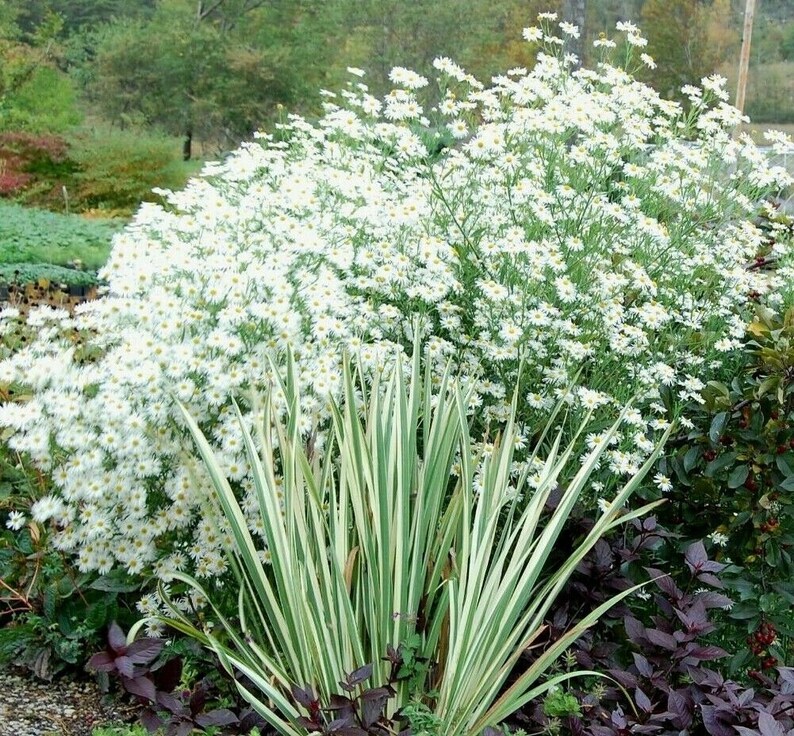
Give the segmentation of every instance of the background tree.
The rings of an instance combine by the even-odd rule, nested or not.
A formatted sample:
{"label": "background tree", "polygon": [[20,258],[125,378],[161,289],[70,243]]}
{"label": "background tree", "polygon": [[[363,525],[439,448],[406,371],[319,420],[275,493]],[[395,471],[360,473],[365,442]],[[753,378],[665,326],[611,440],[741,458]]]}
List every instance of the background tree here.
{"label": "background tree", "polygon": [[659,67],[647,76],[664,97],[680,97],[680,88],[684,85],[698,82],[704,76],[713,73],[721,60],[719,50],[710,46],[711,39],[707,27],[709,18],[716,19],[718,14],[710,14],[712,4],[698,0],[646,0],[641,12],[642,28],[645,36],[649,39],[648,52],[656,61]]}
{"label": "background tree", "polygon": [[33,35],[48,15],[56,15],[61,18],[63,35],[68,35],[89,27],[127,17],[139,17],[151,14],[158,0],[136,0],[132,3],[128,0],[4,0],[3,4],[13,9],[20,30],[24,37]]}
{"label": "background tree", "polygon": [[0,14],[0,131],[15,130],[34,132],[61,132],[80,122],[81,116],[78,110],[76,89],[70,78],[57,67],[61,48],[56,39],[62,30],[62,21],[58,15],[48,14],[30,36],[28,44],[21,41],[23,32],[17,22],[18,14],[14,8],[6,8]]}
{"label": "background tree", "polygon": [[591,37],[597,37],[601,32],[609,34],[614,30],[617,20],[638,22],[644,0],[588,0],[587,5],[587,28]]}
{"label": "background tree", "polygon": [[310,55],[306,47],[294,39],[305,30],[302,26],[309,13],[302,3],[255,4],[252,0],[208,4],[189,0],[162,0],[150,18],[135,20],[119,19],[98,30],[93,39],[93,54],[84,63],[84,77],[87,95],[108,119],[123,126],[133,124],[156,126],[171,134],[185,136],[187,158],[192,138],[216,142],[222,148],[229,147],[262,125],[278,104],[299,103],[305,85],[318,86],[310,67],[322,68],[321,54]]}
{"label": "background tree", "polygon": [[[349,30],[346,41],[341,48],[349,61],[367,70],[374,90],[380,93],[389,89],[388,74],[393,66],[406,66],[426,74],[436,56],[449,56],[476,75],[487,78],[501,68],[503,59],[515,55],[514,41],[521,41],[521,29],[535,22],[537,12],[559,4],[553,1],[503,0],[497,3],[486,3],[481,0],[369,0],[348,0],[340,6],[346,8],[339,19]],[[520,63],[527,63],[530,55],[522,54]]]}

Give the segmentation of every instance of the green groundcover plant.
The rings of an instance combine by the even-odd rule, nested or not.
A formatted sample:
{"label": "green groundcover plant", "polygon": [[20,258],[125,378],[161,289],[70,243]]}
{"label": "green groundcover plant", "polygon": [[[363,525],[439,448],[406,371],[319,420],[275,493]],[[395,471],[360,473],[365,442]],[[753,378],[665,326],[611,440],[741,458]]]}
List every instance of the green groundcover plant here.
{"label": "green groundcover plant", "polygon": [[[166,205],[144,204],[129,227],[115,238],[110,261],[102,273],[110,292],[74,315],[37,316],[42,336],[0,363],[0,384],[14,385],[27,400],[0,405],[0,427],[10,430],[9,446],[31,458],[52,480],[53,491],[33,504],[32,519],[52,526],[57,548],[75,555],[81,571],[124,569],[135,576],[152,571],[165,581],[182,570],[211,584],[228,570],[222,540],[198,501],[211,481],[191,457],[177,398],[198,421],[255,532],[257,497],[232,395],[268,386],[273,378],[268,356],[292,353],[303,388],[301,429],[322,452],[330,423],[329,400],[343,390],[342,351],[360,354],[363,370],[376,370],[395,349],[410,350],[414,317],[426,320],[426,357],[437,380],[449,362],[474,382],[470,409],[478,418],[475,437],[510,417],[512,388],[517,385],[517,462],[526,463],[528,488],[539,485],[543,465],[527,454],[553,406],[565,395],[570,434],[592,409],[597,423],[580,438],[580,453],[602,444],[610,420],[631,397],[640,396],[603,452],[597,483],[614,483],[637,472],[672,418],[657,391],[664,384],[676,403],[698,399],[711,370],[742,338],[752,300],[778,301],[791,272],[789,244],[775,243],[776,270],[749,268],[767,237],[754,222],[762,198],[791,182],[748,138],[731,135],[742,114],[727,104],[723,80],[712,76],[687,89],[688,107],[664,100],[630,75],[635,64],[652,65],[635,26],[620,24],[621,61],[612,58],[615,41],[601,39],[596,69],[574,69],[563,43],[578,31],[546,14],[525,36],[539,50],[535,67],[510,69],[485,86],[447,58],[436,59],[434,81],[399,67],[392,72],[393,92],[381,100],[371,96],[357,68],[347,89],[328,96],[325,115],[314,123],[289,115],[277,130],[243,146],[179,192],[166,192]],[[772,133],[775,150],[791,150],[786,137]],[[278,411],[286,411],[285,398],[277,393],[270,398]],[[155,614],[159,604],[153,597],[141,609]],[[520,356],[532,355],[518,381]],[[439,152],[439,135],[455,142]],[[252,429],[250,406],[239,407]]]}
{"label": "green groundcover plant", "polygon": [[91,220],[75,215],[65,215],[8,203],[0,202],[0,264],[26,263],[65,266],[78,262],[85,268],[95,270],[104,265],[109,255],[113,235],[120,230],[122,225],[119,221]]}
{"label": "green groundcover plant", "polygon": [[[548,571],[545,564],[571,512],[624,417],[625,412],[605,432],[606,441],[579,459],[574,442],[564,446],[561,433],[545,442],[539,481],[533,491],[527,486],[528,466],[518,472],[514,460],[518,436],[515,399],[505,428],[486,449],[470,437],[468,405],[474,382],[444,373],[437,385],[429,368],[423,374],[421,342],[417,341],[411,371],[405,371],[400,358],[368,379],[359,361],[342,360],[342,399],[331,403],[333,423],[324,454],[315,452],[302,435],[302,394],[295,364],[290,359],[283,383],[274,369],[287,412],[278,410],[267,391],[261,404],[252,398],[257,421],[252,434],[241,411],[236,411],[254,486],[259,533],[254,534],[220,463],[190,412],[179,405],[216,492],[203,501],[216,509],[240,592],[237,614],[229,617],[215,595],[194,577],[175,571],[173,579],[187,584],[210,605],[200,628],[174,604],[163,621],[213,648],[225,668],[237,677],[239,690],[279,733],[296,736],[334,722],[323,733],[388,733],[371,727],[409,705],[421,704],[434,715],[435,734],[476,736],[535,697],[579,672],[548,677],[548,671],[558,656],[616,601],[635,591],[634,587],[599,606],[551,644],[526,671],[516,666],[523,651],[545,630],[544,618],[573,571],[605,532],[654,508],[655,502],[628,513],[623,507],[659,454],[661,445],[619,490],[589,532],[562,563]],[[365,680],[376,687],[362,695],[360,714],[351,695]],[[394,664],[407,664],[409,649],[412,676],[394,677]],[[558,488],[562,497],[551,512],[545,504]],[[572,480],[560,489],[561,478],[572,465]],[[577,431],[587,431],[587,417]]]}

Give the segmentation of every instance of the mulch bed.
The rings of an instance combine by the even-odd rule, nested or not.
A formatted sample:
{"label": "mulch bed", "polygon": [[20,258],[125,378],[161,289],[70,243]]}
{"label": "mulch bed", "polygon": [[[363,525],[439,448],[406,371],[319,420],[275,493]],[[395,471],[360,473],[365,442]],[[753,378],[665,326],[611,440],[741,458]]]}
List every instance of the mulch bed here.
{"label": "mulch bed", "polygon": [[96,683],[87,678],[62,678],[49,682],[37,680],[26,671],[11,669],[0,669],[0,736],[90,736],[94,728],[107,725],[134,722],[136,708],[119,702],[112,697],[101,693]]}

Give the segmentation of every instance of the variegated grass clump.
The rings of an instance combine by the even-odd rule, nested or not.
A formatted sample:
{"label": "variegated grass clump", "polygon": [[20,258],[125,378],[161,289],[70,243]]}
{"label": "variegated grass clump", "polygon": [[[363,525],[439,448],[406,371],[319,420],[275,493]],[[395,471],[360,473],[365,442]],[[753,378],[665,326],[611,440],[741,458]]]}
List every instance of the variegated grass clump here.
{"label": "variegated grass clump", "polygon": [[[215,491],[208,499],[223,519],[231,564],[239,585],[239,609],[233,616],[220,604],[218,595],[184,572],[173,576],[209,601],[203,629],[172,604],[170,616],[157,619],[195,637],[214,650],[230,673],[246,676],[252,685],[239,690],[280,733],[295,736],[306,732],[296,723],[301,711],[289,694],[292,686],[308,689],[327,705],[347,673],[370,663],[374,687],[387,681],[390,666],[386,652],[418,637],[417,657],[431,664],[422,679],[400,682],[390,712],[420,698],[436,715],[444,736],[476,736],[545,690],[579,673],[549,676],[549,670],[559,655],[623,594],[593,610],[522,672],[519,657],[544,629],[544,617],[579,562],[605,532],[650,510],[656,503],[628,512],[624,507],[662,447],[617,492],[592,529],[561,564],[549,570],[546,563],[571,512],[613,437],[620,431],[625,412],[603,433],[607,441],[579,459],[575,447],[547,424],[549,445],[535,489],[527,487],[527,469],[516,475],[514,458],[518,435],[515,400],[505,428],[487,449],[470,437],[468,405],[475,383],[444,373],[437,387],[429,370],[423,374],[418,344],[409,378],[400,363],[376,371],[371,381],[363,378],[360,364],[342,361],[342,400],[332,402],[333,425],[323,455],[312,452],[301,432],[303,394],[292,362],[279,389],[287,410],[278,409],[267,391],[252,434],[242,413],[236,412],[255,490],[256,511],[268,549],[249,529],[249,515],[241,508],[220,461],[187,408],[181,407]],[[545,504],[566,474],[572,476],[552,511]],[[590,427],[587,416],[576,430],[579,435]],[[507,687],[509,674],[518,677]]]}

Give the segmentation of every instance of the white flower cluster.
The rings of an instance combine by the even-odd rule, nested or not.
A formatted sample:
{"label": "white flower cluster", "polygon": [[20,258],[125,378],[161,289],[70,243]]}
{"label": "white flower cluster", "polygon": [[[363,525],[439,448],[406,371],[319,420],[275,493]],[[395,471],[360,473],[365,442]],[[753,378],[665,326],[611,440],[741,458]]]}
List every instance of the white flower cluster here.
{"label": "white flower cluster", "polygon": [[[51,476],[54,492],[32,506],[33,520],[55,522],[57,547],[77,554],[80,569],[105,572],[120,564],[132,574],[152,569],[164,579],[181,568],[212,578],[225,570],[220,532],[204,516],[198,487],[207,484],[175,412],[174,396],[187,405],[202,424],[226,472],[246,495],[248,468],[230,398],[271,384],[270,358],[292,349],[306,389],[305,430],[321,419],[340,384],[340,350],[356,352],[365,367],[409,343],[415,318],[424,319],[428,361],[440,368],[450,361],[479,383],[477,414],[486,422],[504,419],[521,359],[523,418],[529,435],[550,406],[564,396],[574,412],[614,406],[643,390],[648,401],[627,416],[625,437],[608,452],[609,469],[619,474],[633,471],[666,421],[654,388],[665,384],[684,399],[698,396],[711,360],[737,345],[745,326],[744,307],[752,295],[773,295],[786,271],[773,275],[750,267],[764,238],[753,222],[760,195],[791,182],[784,170],[772,168],[750,140],[731,136],[742,115],[721,100],[710,78],[686,113],[614,65],[572,72],[564,60],[541,53],[533,70],[513,69],[486,88],[446,58],[437,61],[441,99],[425,103],[427,80],[403,68],[392,73],[397,88],[382,101],[370,96],[357,68],[348,89],[330,100],[316,125],[297,117],[206,170],[183,191],[167,194],[167,206],[144,205],[115,243],[103,276],[110,286],[105,298],[83,306],[75,317],[39,313],[40,338],[0,364],[0,381],[27,386],[31,399],[0,406],[0,426],[14,430],[10,443]],[[252,498],[245,499],[253,529],[261,529]],[[452,145],[433,156],[441,135]]]}

